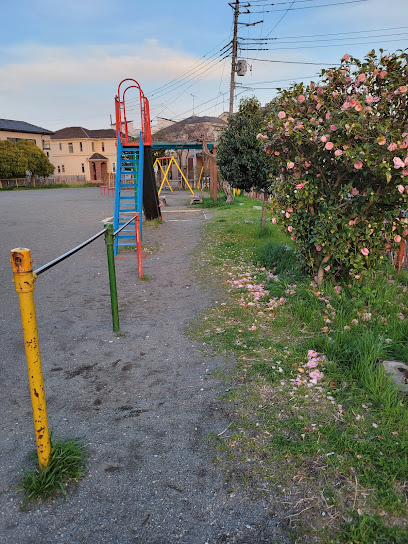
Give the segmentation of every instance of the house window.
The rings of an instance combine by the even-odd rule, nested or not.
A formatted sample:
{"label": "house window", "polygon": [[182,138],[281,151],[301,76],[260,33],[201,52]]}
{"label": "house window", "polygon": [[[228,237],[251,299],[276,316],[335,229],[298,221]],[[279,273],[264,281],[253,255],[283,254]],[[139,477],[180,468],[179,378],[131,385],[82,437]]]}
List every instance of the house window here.
{"label": "house window", "polygon": [[61,172],[60,166],[57,166],[58,173],[62,173]]}
{"label": "house window", "polygon": [[106,151],[105,150],[104,142],[101,143],[102,148],[102,152]]}
{"label": "house window", "polygon": [[112,172],[115,173],[116,171],[115,163],[112,163]]}
{"label": "house window", "polygon": [[81,165],[82,173],[86,172],[85,171],[85,166],[83,162]]}
{"label": "house window", "polygon": [[65,173],[65,167],[63,163],[62,166],[62,173]]}
{"label": "house window", "polygon": [[50,143],[48,142],[43,142],[43,150],[50,150]]}
{"label": "house window", "polygon": [[92,153],[93,152],[95,152],[95,147],[94,142],[91,142]]}
{"label": "house window", "polygon": [[83,150],[83,146],[82,142],[79,142],[80,150],[81,153]]}
{"label": "house window", "polygon": [[69,153],[73,153],[73,143],[68,143],[68,145]]}
{"label": "house window", "polygon": [[59,143],[59,150],[62,150],[62,143]]}
{"label": "house window", "polygon": [[47,150],[46,153],[47,157],[49,157],[49,152]]}

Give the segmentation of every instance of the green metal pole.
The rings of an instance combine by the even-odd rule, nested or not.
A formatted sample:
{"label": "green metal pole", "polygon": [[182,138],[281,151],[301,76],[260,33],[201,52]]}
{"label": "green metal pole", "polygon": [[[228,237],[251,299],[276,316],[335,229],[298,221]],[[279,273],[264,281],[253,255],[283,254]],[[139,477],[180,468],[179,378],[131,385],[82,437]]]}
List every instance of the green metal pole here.
{"label": "green metal pole", "polygon": [[110,288],[111,305],[112,311],[113,331],[116,332],[120,331],[119,326],[118,299],[117,296],[116,275],[115,271],[114,250],[114,239],[113,232],[114,232],[112,223],[105,223],[104,226],[107,229],[105,233],[105,242],[107,250],[108,268]]}

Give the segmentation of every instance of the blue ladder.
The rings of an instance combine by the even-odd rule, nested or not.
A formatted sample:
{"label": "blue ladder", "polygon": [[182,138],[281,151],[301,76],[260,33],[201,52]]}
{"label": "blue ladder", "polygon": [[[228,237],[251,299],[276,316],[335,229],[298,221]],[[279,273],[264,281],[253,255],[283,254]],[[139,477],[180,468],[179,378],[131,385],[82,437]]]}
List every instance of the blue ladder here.
{"label": "blue ladder", "polygon": [[[144,147],[141,133],[139,140],[139,146],[123,146],[121,139],[121,135],[119,132],[117,146],[117,168],[115,186],[115,196],[114,219],[113,225],[115,231],[127,222],[134,213],[138,212],[140,219],[140,232],[142,232],[143,167]],[[135,227],[134,219],[131,223],[115,236],[114,247],[114,255],[116,256],[120,247],[127,247],[136,246]]]}

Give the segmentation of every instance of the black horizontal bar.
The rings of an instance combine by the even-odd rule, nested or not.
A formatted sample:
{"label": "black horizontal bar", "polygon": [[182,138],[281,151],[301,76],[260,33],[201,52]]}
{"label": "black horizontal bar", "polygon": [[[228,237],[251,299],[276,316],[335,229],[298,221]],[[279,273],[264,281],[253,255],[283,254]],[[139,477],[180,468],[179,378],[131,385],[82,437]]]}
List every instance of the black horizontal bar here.
{"label": "black horizontal bar", "polygon": [[135,215],[133,215],[133,217],[127,222],[122,226],[114,232],[114,236],[115,236],[128,225],[133,221],[135,220]]}
{"label": "black horizontal bar", "polygon": [[37,276],[61,262],[72,255],[77,252],[84,247],[88,245],[101,236],[105,233],[107,229],[103,229],[103,230],[93,236],[81,244],[75,247],[66,253],[48,263],[34,271],[34,274]]}

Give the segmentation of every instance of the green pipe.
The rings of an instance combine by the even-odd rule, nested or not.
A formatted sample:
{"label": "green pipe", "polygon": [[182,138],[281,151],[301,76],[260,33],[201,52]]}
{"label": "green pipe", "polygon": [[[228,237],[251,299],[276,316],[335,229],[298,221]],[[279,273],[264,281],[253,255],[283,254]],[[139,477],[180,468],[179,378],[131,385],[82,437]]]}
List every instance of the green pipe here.
{"label": "green pipe", "polygon": [[105,223],[104,226],[106,228],[105,237],[105,242],[107,250],[108,267],[110,290],[111,303],[112,313],[113,331],[118,333],[119,329],[119,323],[118,302],[117,293],[116,276],[115,269],[114,250],[114,246],[113,223]]}

